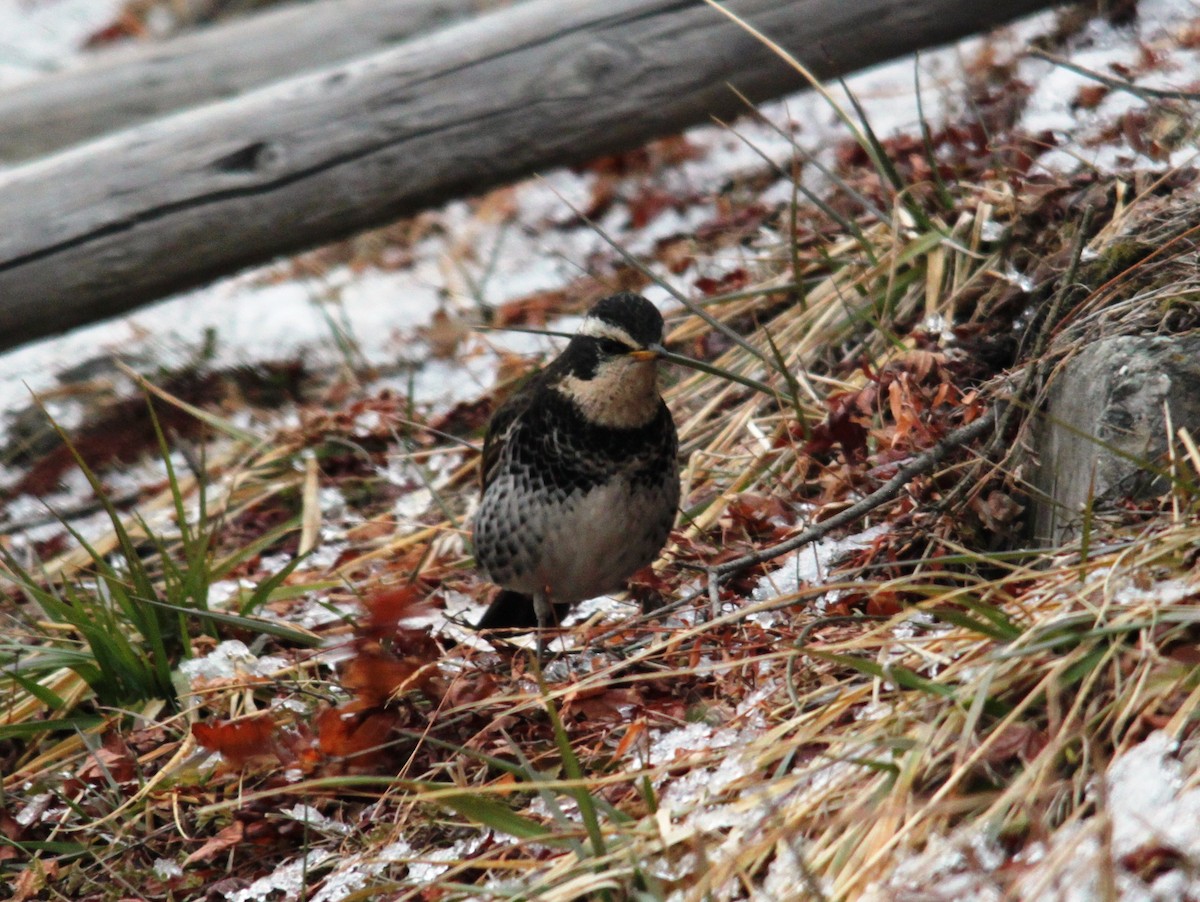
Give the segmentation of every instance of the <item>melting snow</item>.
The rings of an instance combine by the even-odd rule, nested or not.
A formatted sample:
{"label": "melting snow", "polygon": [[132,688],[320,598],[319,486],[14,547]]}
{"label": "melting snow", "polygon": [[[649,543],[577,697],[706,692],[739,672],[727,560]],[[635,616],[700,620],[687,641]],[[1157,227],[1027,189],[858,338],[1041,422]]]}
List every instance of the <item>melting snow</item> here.
{"label": "melting snow", "polygon": [[[1194,746],[1182,760],[1177,755],[1179,745],[1164,732],[1156,732],[1112,761],[1105,776],[1106,799],[1102,800],[1093,786],[1091,793],[1103,812],[1059,828],[1046,843],[1036,843],[1015,858],[1025,867],[1014,888],[1001,892],[1006,855],[997,844],[968,828],[947,838],[933,836],[924,850],[902,863],[885,882],[871,886],[864,895],[865,902],[890,902],[895,899],[950,900],[965,898],[986,900],[1003,898],[1050,899],[1060,902],[1090,902],[1103,897],[1102,875],[1113,874],[1119,902],[1165,902],[1200,897],[1200,878],[1186,864],[1200,856],[1200,787],[1189,786],[1186,775],[1195,772],[1200,753]],[[1141,851],[1152,853],[1159,848],[1179,856],[1176,865],[1164,858],[1165,865],[1147,881],[1122,864]],[[1105,850],[1101,834],[1104,816],[1111,820],[1111,850]]]}
{"label": "melting snow", "polygon": [[867,546],[878,536],[886,532],[887,526],[882,524],[845,538],[826,538],[803,548],[786,558],[780,566],[760,579],[751,595],[752,601],[759,602],[795,594],[801,587],[820,585],[825,581],[830,565],[849,552]]}
{"label": "melting snow", "polygon": [[179,673],[192,685],[217,681],[241,679],[249,676],[268,677],[285,668],[288,662],[277,656],[256,657],[241,640],[228,640],[218,644],[207,656],[183,660],[178,667]]}
{"label": "melting snow", "polygon": [[315,881],[315,872],[338,856],[326,850],[314,850],[302,858],[289,861],[277,867],[272,873],[253,882],[249,887],[235,892],[227,898],[232,902],[289,902],[300,899],[306,892],[309,885]]}
{"label": "melting snow", "polygon": [[492,837],[491,831],[484,831],[442,849],[419,851],[403,839],[389,844],[373,854],[357,854],[341,857],[337,865],[325,879],[320,889],[308,897],[313,902],[338,902],[366,888],[374,878],[388,869],[407,865],[407,885],[420,886],[430,884],[451,868],[453,862],[470,858]]}
{"label": "melting snow", "polygon": [[162,881],[166,881],[178,879],[184,877],[184,871],[177,863],[171,860],[159,858],[153,862],[152,868],[156,877]]}
{"label": "melting snow", "polygon": [[350,824],[327,817],[311,806],[303,804],[296,804],[290,808],[282,809],[279,814],[305,824],[309,827],[320,832],[331,834],[346,835],[353,833],[355,828]]}

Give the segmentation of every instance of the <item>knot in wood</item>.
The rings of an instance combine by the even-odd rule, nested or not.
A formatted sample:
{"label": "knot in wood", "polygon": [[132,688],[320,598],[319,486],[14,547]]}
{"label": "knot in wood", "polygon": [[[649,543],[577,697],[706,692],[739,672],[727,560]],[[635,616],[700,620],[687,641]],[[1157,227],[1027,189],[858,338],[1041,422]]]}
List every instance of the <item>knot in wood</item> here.
{"label": "knot in wood", "polygon": [[276,167],[281,160],[282,156],[280,149],[272,143],[260,141],[248,144],[215,160],[209,168],[215,172],[233,174],[258,174]]}
{"label": "knot in wood", "polygon": [[644,70],[635,47],[598,38],[594,38],[580,46],[576,47],[557,61],[550,74],[557,94],[572,94],[587,95],[600,89],[610,90],[622,84],[631,82]]}

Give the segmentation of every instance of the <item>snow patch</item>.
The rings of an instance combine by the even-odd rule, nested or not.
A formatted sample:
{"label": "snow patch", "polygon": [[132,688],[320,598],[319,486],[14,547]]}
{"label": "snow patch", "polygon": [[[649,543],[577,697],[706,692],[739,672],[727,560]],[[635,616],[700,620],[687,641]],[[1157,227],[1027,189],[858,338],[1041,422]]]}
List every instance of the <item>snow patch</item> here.
{"label": "snow patch", "polygon": [[[870,886],[863,897],[866,902],[918,898],[935,902],[959,899],[1053,899],[1057,902],[1089,902],[1103,897],[1102,876],[1112,875],[1120,902],[1164,902],[1200,896],[1200,879],[1187,864],[1200,856],[1200,787],[1189,786],[1188,774],[1194,774],[1200,753],[1195,747],[1181,761],[1177,742],[1160,730],[1113,759],[1106,773],[1104,799],[1093,786],[1091,792],[1101,812],[1060,827],[1046,843],[1035,843],[1014,858],[1023,868],[1005,868],[1006,852],[990,838],[969,827],[947,837],[932,836],[925,849],[902,862],[885,881]],[[1169,857],[1147,883],[1125,863],[1142,851],[1166,850],[1179,859],[1174,865]],[[1106,849],[1102,838],[1103,817],[1111,824],[1111,847]],[[1013,873],[1021,875],[1010,884]]]}
{"label": "snow patch", "polygon": [[243,679],[247,677],[270,677],[286,667],[288,662],[279,656],[267,656],[259,657],[250,652],[249,648],[239,640],[229,640],[219,643],[206,657],[183,660],[179,665],[178,672],[193,689],[205,683]]}

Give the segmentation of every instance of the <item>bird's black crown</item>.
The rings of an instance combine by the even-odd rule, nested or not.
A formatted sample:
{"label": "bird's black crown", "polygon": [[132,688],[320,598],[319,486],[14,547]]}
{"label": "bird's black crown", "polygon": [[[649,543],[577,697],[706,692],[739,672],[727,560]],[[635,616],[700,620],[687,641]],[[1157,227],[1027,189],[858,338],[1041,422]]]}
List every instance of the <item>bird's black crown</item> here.
{"label": "bird's black crown", "polygon": [[656,307],[641,295],[626,291],[606,297],[595,304],[588,312],[587,316],[601,320],[623,330],[642,347],[662,342],[664,322],[661,314]]}

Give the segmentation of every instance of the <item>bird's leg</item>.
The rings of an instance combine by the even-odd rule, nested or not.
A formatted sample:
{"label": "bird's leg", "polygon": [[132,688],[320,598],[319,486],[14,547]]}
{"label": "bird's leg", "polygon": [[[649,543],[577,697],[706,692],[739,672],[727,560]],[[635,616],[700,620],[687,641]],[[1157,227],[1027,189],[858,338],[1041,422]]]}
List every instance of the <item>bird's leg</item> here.
{"label": "bird's leg", "polygon": [[536,651],[539,662],[544,660],[544,652],[545,632],[548,627],[555,623],[554,612],[549,599],[549,589],[547,587],[533,593],[533,601],[538,627],[536,642]]}

